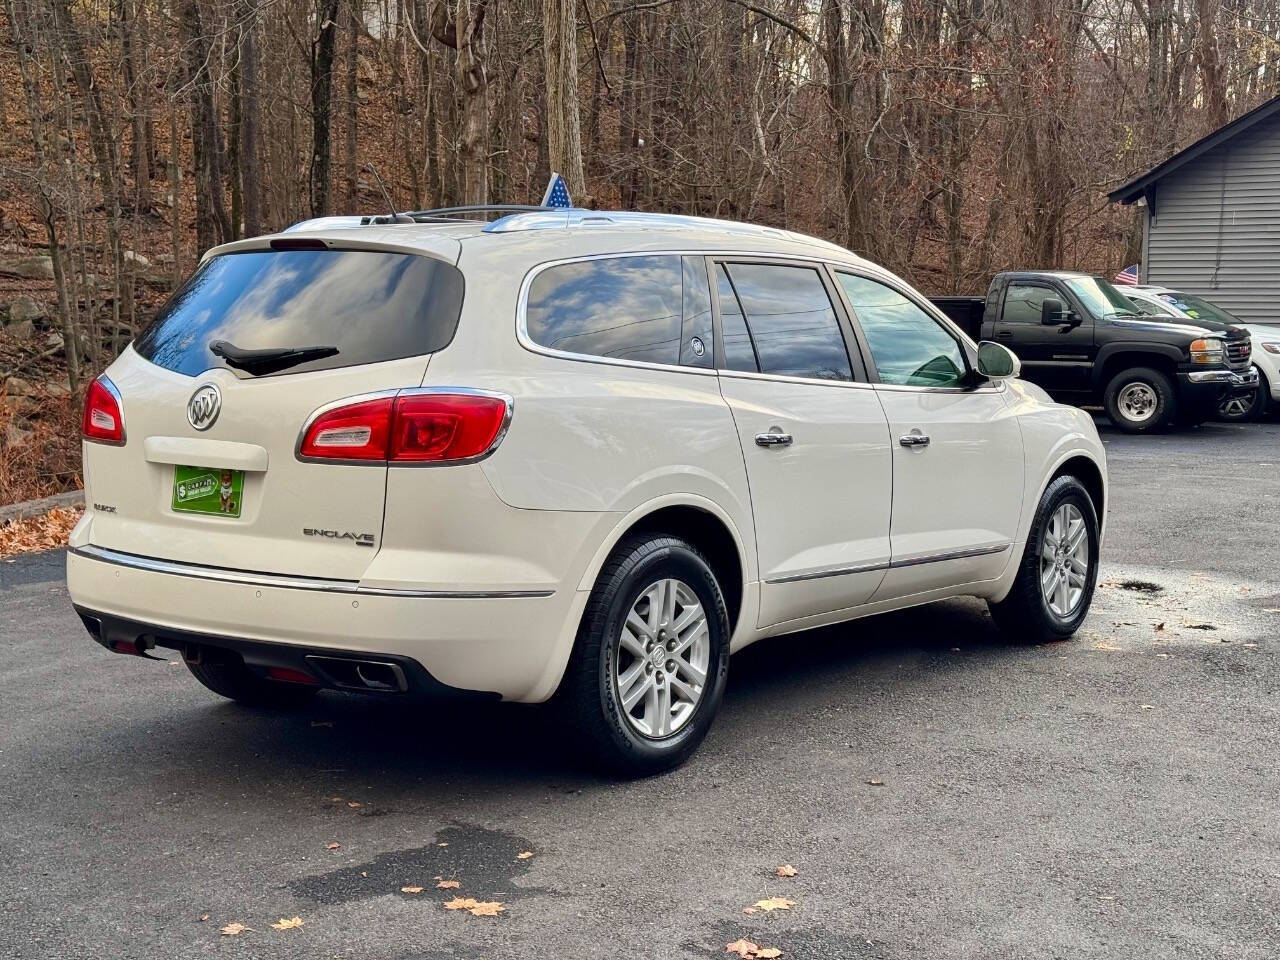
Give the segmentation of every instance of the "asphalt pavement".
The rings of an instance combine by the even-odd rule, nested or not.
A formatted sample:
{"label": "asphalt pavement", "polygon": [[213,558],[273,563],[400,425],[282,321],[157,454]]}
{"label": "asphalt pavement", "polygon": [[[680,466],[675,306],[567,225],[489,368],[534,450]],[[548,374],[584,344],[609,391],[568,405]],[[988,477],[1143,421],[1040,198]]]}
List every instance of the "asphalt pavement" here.
{"label": "asphalt pavement", "polygon": [[[781,950],[783,960],[850,958],[1274,958],[1280,951],[1280,630],[1280,425],[1208,425],[1187,433],[1131,439],[1104,427],[1113,484],[1101,587],[1084,631],[1068,643],[1023,647],[996,633],[980,603],[958,601],[763,642],[733,658],[724,711],[700,751],[685,768],[655,779],[618,784],[582,773],[550,711],[523,707],[408,706],[326,693],[302,714],[248,711],[223,702],[197,685],[182,666],[108,655],[88,639],[65,597],[60,552],[0,563],[0,958],[332,957],[407,960],[450,958],[718,958],[737,939]],[[497,917],[444,908],[455,897],[503,904]],[[782,897],[790,908],[752,907]]]}

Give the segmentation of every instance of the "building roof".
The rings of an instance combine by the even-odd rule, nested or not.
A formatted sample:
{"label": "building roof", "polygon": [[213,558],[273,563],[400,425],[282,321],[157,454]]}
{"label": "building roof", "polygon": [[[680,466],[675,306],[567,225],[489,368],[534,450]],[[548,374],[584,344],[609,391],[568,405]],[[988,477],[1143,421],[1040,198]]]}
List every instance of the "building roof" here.
{"label": "building roof", "polygon": [[1144,173],[1108,193],[1109,201],[1130,204],[1143,197],[1152,198],[1155,185],[1162,179],[1191,161],[1280,112],[1280,96],[1277,96],[1203,137]]}

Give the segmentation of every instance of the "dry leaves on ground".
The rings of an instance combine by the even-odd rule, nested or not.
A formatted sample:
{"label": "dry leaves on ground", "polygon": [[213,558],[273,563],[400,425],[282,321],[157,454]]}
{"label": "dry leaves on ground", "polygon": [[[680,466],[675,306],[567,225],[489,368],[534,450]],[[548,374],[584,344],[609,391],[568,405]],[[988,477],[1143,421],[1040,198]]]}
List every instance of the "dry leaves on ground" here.
{"label": "dry leaves on ground", "polygon": [[456,889],[460,887],[460,881],[454,880],[445,880],[441,879],[436,885],[438,889]]}
{"label": "dry leaves on ground", "polygon": [[516,859],[521,860],[526,860],[533,857],[533,853],[530,851],[524,851],[516,854]]}
{"label": "dry leaves on ground", "polygon": [[290,918],[281,918],[278,922],[271,924],[272,928],[281,931],[291,929],[300,928],[304,922],[301,917],[297,916]]}
{"label": "dry leaves on ground", "polygon": [[220,931],[223,936],[237,936],[251,929],[242,924],[237,922],[233,922],[222,927]]}
{"label": "dry leaves on ground", "polygon": [[785,897],[772,897],[757,901],[754,905],[755,908],[767,912],[779,909],[788,910],[795,905],[795,901]]}
{"label": "dry leaves on ground", "polygon": [[339,842],[331,842],[326,845],[326,850],[335,850],[340,849],[341,845]]}
{"label": "dry leaves on ground", "polygon": [[743,958],[762,958],[766,960],[781,957],[783,951],[772,947],[762,947],[744,938],[726,945],[725,952],[734,953]]}
{"label": "dry leaves on ground", "polygon": [[789,878],[794,877],[798,874],[796,868],[789,864],[784,864],[776,868],[775,875],[781,878]]}
{"label": "dry leaves on ground", "polygon": [[403,893],[416,895],[422,893],[424,888],[420,886],[402,886],[399,890]]}
{"label": "dry leaves on ground", "polygon": [[499,902],[486,902],[478,901],[472,898],[459,898],[443,903],[444,908],[450,910],[465,910],[476,916],[496,916],[501,912],[505,911],[504,905]]}
{"label": "dry leaves on ground", "polygon": [[69,534],[83,512],[77,508],[56,508],[41,516],[12,521],[0,527],[0,557],[56,548],[66,544]]}

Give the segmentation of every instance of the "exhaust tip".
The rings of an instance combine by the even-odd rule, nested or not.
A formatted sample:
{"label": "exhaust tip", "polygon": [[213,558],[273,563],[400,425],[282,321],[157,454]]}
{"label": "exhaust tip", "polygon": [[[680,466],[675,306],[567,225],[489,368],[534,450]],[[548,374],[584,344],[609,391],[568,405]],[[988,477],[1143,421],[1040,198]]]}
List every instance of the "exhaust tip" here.
{"label": "exhaust tip", "polygon": [[354,691],[374,693],[397,693],[407,691],[408,685],[402,668],[395,662],[309,655],[306,659],[327,681],[337,688]]}

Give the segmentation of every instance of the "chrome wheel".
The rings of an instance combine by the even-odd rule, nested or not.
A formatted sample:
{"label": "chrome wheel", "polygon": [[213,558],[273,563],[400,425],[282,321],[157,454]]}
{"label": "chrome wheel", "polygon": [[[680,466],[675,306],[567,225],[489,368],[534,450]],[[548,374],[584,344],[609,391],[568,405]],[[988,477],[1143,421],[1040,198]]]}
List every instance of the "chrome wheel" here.
{"label": "chrome wheel", "polygon": [[671,736],[691,719],[706,689],[711,647],[707,617],[693,589],[681,580],[663,579],[648,586],[631,605],[621,632],[613,664],[613,677],[622,714],[637,733],[655,739]]}
{"label": "chrome wheel", "polygon": [[1121,415],[1130,422],[1139,423],[1147,422],[1154,415],[1158,405],[1158,395],[1151,385],[1142,381],[1135,381],[1124,386],[1117,396],[1116,405]]}
{"label": "chrome wheel", "polygon": [[1089,572],[1090,548],[1087,528],[1082,512],[1073,503],[1064,503],[1053,513],[1044,532],[1041,548],[1040,581],[1042,596],[1052,612],[1059,617],[1065,619],[1071,616],[1079,606],[1084,595]]}
{"label": "chrome wheel", "polygon": [[1257,397],[1256,392],[1244,397],[1234,397],[1222,403],[1219,409],[1219,414],[1223,419],[1238,420],[1247,418],[1253,410]]}

